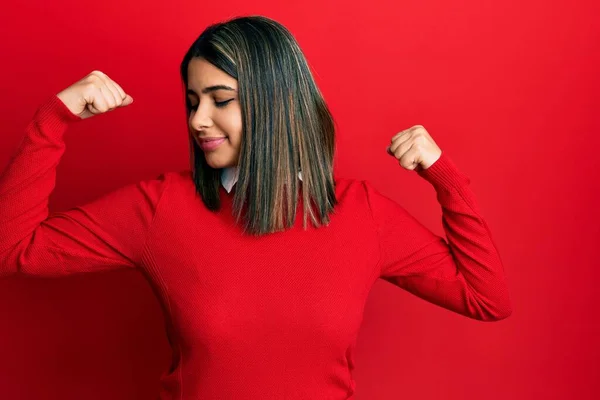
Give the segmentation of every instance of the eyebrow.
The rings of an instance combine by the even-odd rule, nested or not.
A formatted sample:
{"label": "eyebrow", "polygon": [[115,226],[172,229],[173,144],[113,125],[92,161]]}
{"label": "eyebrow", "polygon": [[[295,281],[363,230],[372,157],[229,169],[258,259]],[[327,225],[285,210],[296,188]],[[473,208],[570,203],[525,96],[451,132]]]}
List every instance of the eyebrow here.
{"label": "eyebrow", "polygon": [[[201,93],[205,94],[219,90],[237,91],[235,89],[226,85],[213,85],[215,86],[210,86],[203,89]],[[192,90],[188,88],[186,92],[187,95],[191,94],[196,95],[196,93]]]}

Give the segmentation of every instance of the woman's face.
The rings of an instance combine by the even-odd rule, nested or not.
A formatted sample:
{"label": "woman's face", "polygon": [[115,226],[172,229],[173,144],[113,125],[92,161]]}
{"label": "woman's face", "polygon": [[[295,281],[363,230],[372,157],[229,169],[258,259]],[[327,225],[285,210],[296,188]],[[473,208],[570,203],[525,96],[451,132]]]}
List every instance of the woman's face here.
{"label": "woman's face", "polygon": [[216,67],[202,58],[192,58],[188,66],[187,104],[190,110],[189,123],[190,131],[198,146],[203,150],[208,165],[214,168],[223,168],[236,166],[239,158],[242,132],[242,125],[241,110],[239,101],[237,80]]}

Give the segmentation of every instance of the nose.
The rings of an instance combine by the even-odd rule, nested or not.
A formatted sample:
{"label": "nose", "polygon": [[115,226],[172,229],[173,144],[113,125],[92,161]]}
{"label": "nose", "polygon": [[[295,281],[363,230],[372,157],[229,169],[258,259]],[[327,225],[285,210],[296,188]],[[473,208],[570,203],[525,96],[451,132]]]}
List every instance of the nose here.
{"label": "nose", "polygon": [[198,105],[196,111],[191,118],[190,124],[192,128],[198,131],[211,127],[213,123],[211,119],[207,109],[202,107],[201,105]]}

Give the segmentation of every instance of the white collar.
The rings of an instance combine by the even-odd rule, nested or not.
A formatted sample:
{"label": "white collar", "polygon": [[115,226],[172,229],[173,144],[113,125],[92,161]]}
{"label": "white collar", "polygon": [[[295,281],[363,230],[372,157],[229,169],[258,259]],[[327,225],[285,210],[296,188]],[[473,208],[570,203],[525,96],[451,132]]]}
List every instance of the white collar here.
{"label": "white collar", "polygon": [[[238,167],[231,167],[227,168],[223,168],[221,176],[221,181],[222,185],[229,194],[233,187],[238,180],[239,176],[239,171]],[[302,179],[302,174],[303,173],[299,172],[298,176],[301,181]]]}

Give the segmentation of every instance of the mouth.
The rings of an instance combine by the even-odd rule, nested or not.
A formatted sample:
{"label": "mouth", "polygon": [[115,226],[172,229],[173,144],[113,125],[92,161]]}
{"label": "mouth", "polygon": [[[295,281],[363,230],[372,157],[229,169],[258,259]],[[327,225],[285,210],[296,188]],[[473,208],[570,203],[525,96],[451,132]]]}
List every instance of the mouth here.
{"label": "mouth", "polygon": [[202,137],[204,138],[199,138],[199,146],[202,150],[207,151],[215,150],[217,148],[228,139],[225,137]]}

